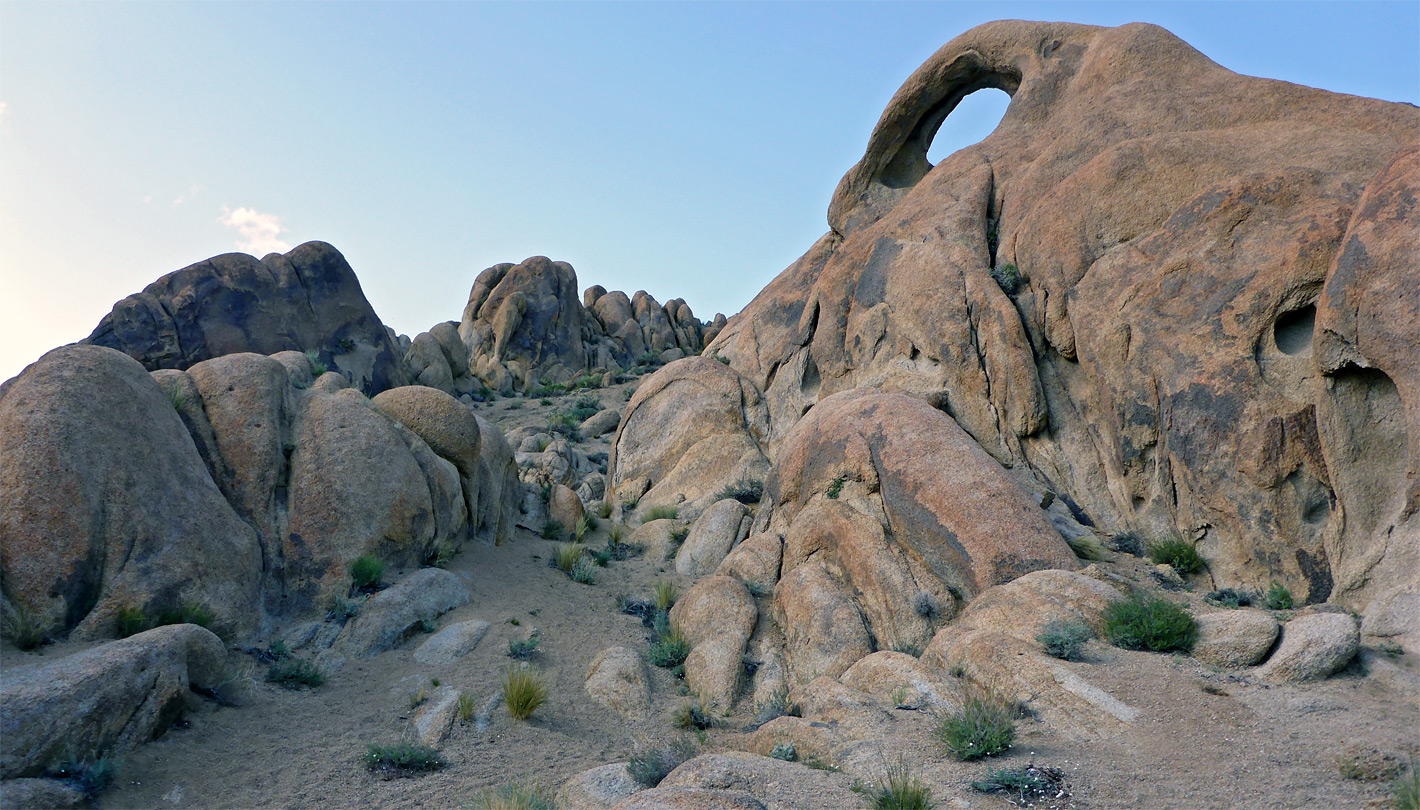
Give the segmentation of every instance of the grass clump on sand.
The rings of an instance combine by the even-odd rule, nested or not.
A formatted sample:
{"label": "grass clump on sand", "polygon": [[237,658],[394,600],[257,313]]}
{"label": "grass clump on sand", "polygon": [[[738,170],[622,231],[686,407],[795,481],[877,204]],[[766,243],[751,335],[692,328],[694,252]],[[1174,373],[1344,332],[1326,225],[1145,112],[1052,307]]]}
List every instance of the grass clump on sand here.
{"label": "grass clump on sand", "polygon": [[25,607],[16,605],[12,614],[7,617],[3,625],[4,636],[11,640],[15,647],[23,651],[31,651],[45,644],[49,639],[48,629]]}
{"label": "grass clump on sand", "polygon": [[1110,643],[1125,649],[1158,652],[1190,652],[1197,638],[1198,630],[1197,622],[1187,610],[1164,599],[1155,596],[1137,595],[1129,600],[1112,603],[1104,612],[1105,632]]}
{"label": "grass clump on sand", "polygon": [[672,715],[672,724],[678,728],[700,730],[708,729],[717,725],[717,720],[714,716],[713,710],[702,701],[683,702]]}
{"label": "grass clump on sand", "polygon": [[505,704],[514,720],[525,720],[546,702],[548,695],[548,689],[541,676],[534,670],[529,667],[513,667],[506,671],[501,681]]}
{"label": "grass clump on sand", "polygon": [[552,562],[553,566],[565,573],[570,575],[573,569],[582,558],[586,547],[579,543],[561,543],[557,548]]}
{"label": "grass clump on sand", "polygon": [[672,626],[666,613],[658,612],[652,625],[654,634],[649,653],[649,659],[653,665],[663,668],[672,669],[683,664],[691,649],[689,641],[683,636],[678,628]]}
{"label": "grass clump on sand", "polygon": [[1053,620],[1044,626],[1036,639],[1045,649],[1048,654],[1058,659],[1073,661],[1081,660],[1081,649],[1084,643],[1090,640],[1095,634],[1083,621],[1071,621]]}
{"label": "grass clump on sand", "polygon": [[386,779],[415,776],[444,768],[447,764],[436,749],[427,746],[404,742],[383,745],[370,744],[364,758],[366,768]]}
{"label": "grass clump on sand", "polygon": [[266,678],[267,682],[277,684],[287,688],[297,688],[302,686],[317,687],[324,683],[325,676],[318,666],[308,660],[294,657],[288,657],[277,661],[269,667]]}
{"label": "grass clump on sand", "polygon": [[746,505],[752,505],[760,502],[764,493],[764,485],[763,481],[745,478],[741,478],[725,486],[717,495],[717,500],[732,499]]}
{"label": "grass clump on sand", "polygon": [[674,505],[661,505],[650,508],[645,514],[642,519],[642,524],[656,520],[667,519],[675,519],[678,515],[678,507]]}
{"label": "grass clump on sand", "polygon": [[935,806],[932,800],[932,789],[900,758],[895,764],[888,765],[882,778],[877,784],[862,788],[872,810],[930,810]]}
{"label": "grass clump on sand", "polygon": [[1011,747],[1016,737],[1015,710],[1003,701],[988,693],[968,696],[961,711],[946,715],[935,731],[937,738],[950,753],[959,760],[968,761],[1004,753]]}
{"label": "grass clump on sand", "polygon": [[349,570],[354,591],[358,593],[366,593],[374,591],[379,588],[384,572],[384,563],[374,556],[366,554],[359,557],[350,564]]}
{"label": "grass clump on sand", "polygon": [[1291,593],[1286,587],[1274,581],[1263,596],[1264,605],[1270,610],[1288,610],[1294,607],[1294,601]]}
{"label": "grass clump on sand", "polygon": [[654,605],[657,611],[667,611],[674,605],[678,598],[678,590],[674,582],[662,581],[656,584],[654,590]]}
{"label": "grass clump on sand", "polygon": [[671,741],[633,755],[628,761],[627,770],[633,780],[647,788],[654,788],[675,768],[696,756],[698,752],[694,743],[688,737],[677,737]]}
{"label": "grass clump on sand", "polygon": [[1180,574],[1186,576],[1202,572],[1207,565],[1191,543],[1179,537],[1173,537],[1149,545],[1147,549],[1149,558],[1156,564],[1169,564]]}
{"label": "grass clump on sand", "polygon": [[991,771],[985,779],[970,782],[976,791],[1005,795],[1012,803],[1023,807],[1032,806],[1043,800],[1055,798],[1067,798],[1064,773],[1061,769],[1030,765],[1025,767],[1010,769],[1005,768]]}
{"label": "grass clump on sand", "polygon": [[551,792],[546,787],[517,783],[506,783],[497,787],[486,788],[477,795],[468,806],[469,810],[556,810],[555,800]]}

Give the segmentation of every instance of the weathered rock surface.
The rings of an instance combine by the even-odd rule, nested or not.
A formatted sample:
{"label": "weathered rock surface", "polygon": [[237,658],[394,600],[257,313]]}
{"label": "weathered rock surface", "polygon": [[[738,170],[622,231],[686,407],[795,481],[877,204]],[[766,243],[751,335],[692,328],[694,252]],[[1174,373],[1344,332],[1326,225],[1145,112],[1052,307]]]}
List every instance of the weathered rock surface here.
{"label": "weathered rock surface", "polygon": [[747,585],[770,588],[778,582],[783,550],[783,538],[776,533],[764,532],[748,537],[732,550],[714,571],[716,576],[731,576],[739,579]]}
{"label": "weathered rock surface", "polygon": [[[912,75],[889,102],[859,162],[844,176],[828,210],[831,230],[725,326],[708,347],[764,395],[776,442],[809,407],[849,387],[900,389],[933,398],[993,456],[1069,498],[1077,518],[1108,530],[1181,531],[1195,539],[1219,586],[1263,588],[1275,578],[1308,603],[1338,596],[1355,608],[1417,578],[1420,417],[1415,254],[1420,215],[1414,208],[1420,109],[1231,73],[1157,26],[1133,24],[1112,28],[1009,20],[978,26],[946,44]],[[933,135],[964,94],[987,86],[1005,90],[1013,99],[999,126],[985,139],[932,165],[926,157]],[[990,274],[1009,265],[1025,279],[1009,293]],[[628,447],[641,441],[627,425],[619,442]]]}
{"label": "weathered rock surface", "polygon": [[1195,658],[1220,667],[1240,667],[1253,666],[1262,660],[1275,642],[1280,628],[1275,619],[1260,610],[1238,610],[1198,615],[1198,637],[1190,654]]}
{"label": "weathered rock surface", "polygon": [[336,653],[356,657],[372,656],[393,648],[421,629],[421,625],[470,600],[469,588],[455,575],[442,569],[426,568],[418,571],[396,585],[378,593],[366,601],[359,614],[346,625],[332,648]]}
{"label": "weathered rock surface", "polygon": [[65,810],[86,805],[89,797],[66,782],[54,779],[42,778],[22,778],[0,782],[0,810]]}
{"label": "weathered rock surface", "polygon": [[616,805],[614,810],[767,810],[765,805],[749,794],[739,791],[726,791],[677,786],[673,787],[658,787],[636,793]]}
{"label": "weathered rock surface", "polygon": [[570,531],[575,528],[584,515],[584,509],[581,499],[573,490],[562,484],[555,484],[552,489],[548,505],[548,513],[549,519],[555,521],[565,529]]}
{"label": "weathered rock surface", "polygon": [[48,662],[8,670],[0,689],[0,779],[38,776],[65,755],[82,758],[122,753],[160,736],[180,714],[193,689],[210,690],[223,679],[226,650],[216,635],[193,624],[165,626]]}
{"label": "weathered rock surface", "polygon": [[173,272],[117,303],[84,342],[121,350],[150,370],[164,368],[185,369],[200,361],[238,352],[270,354],[288,350],[317,353],[323,363],[344,373],[368,395],[405,382],[401,354],[364,296],[353,270],[336,248],[321,242],[306,242],[283,255],[273,253],[260,260],[243,253],[224,254]]}
{"label": "weathered rock surface", "polygon": [[694,577],[703,577],[712,573],[748,531],[752,517],[744,505],[733,499],[724,499],[714,503],[692,524],[677,556],[675,565],[677,573]]}
{"label": "weathered rock surface", "polygon": [[630,777],[626,762],[604,765],[584,771],[568,779],[558,790],[555,797],[556,805],[559,810],[610,810],[622,800],[645,788]]}
{"label": "weathered rock surface", "polygon": [[625,647],[611,647],[600,652],[592,661],[588,667],[585,683],[586,692],[596,701],[630,722],[644,721],[650,710],[650,688],[640,656],[635,651]]}
{"label": "weathered rock surface", "polygon": [[746,646],[756,624],[758,612],[753,598],[740,581],[729,577],[712,576],[701,580],[680,598],[670,612],[670,620],[693,646],[685,662],[685,681],[691,691],[723,710],[729,710],[733,705],[739,689]]}
{"label": "weathered rock surface", "polygon": [[490,626],[488,622],[480,620],[468,620],[447,626],[427,639],[415,650],[414,659],[424,665],[434,667],[448,667],[472,650],[486,634]]}
{"label": "weathered rock surface", "polygon": [[799,763],[789,762],[745,752],[731,751],[698,756],[679,766],[661,783],[661,787],[683,786],[725,791],[737,791],[752,795],[769,810],[838,810],[858,806],[863,800],[850,790],[850,781],[843,775],[809,768]]}
{"label": "weathered rock surface", "polygon": [[601,436],[616,430],[621,420],[621,414],[619,410],[609,408],[589,417],[580,424],[579,431],[584,437],[593,438]]}
{"label": "weathered rock surface", "polygon": [[1258,675],[1268,681],[1283,683],[1297,683],[1318,680],[1328,677],[1349,663],[1356,654],[1359,647],[1359,630],[1356,622],[1350,615],[1343,613],[1318,613],[1296,617],[1282,627],[1282,638],[1275,651],[1258,670]]}
{"label": "weathered rock surface", "polygon": [[903,705],[947,711],[960,709],[964,701],[963,684],[958,680],[946,678],[942,672],[905,653],[890,651],[879,651],[860,659],[838,678],[842,684],[858,691],[871,695],[885,703],[904,701]]}
{"label": "weathered rock surface", "polygon": [[649,489],[638,494],[640,508],[686,501],[699,508],[710,505],[725,486],[740,479],[764,479],[768,464],[763,445],[768,438],[768,410],[754,385],[725,365],[707,357],[690,357],[671,363],[643,381],[629,403],[613,444],[607,486],[619,502],[626,500],[632,483],[646,479]]}
{"label": "weathered rock surface", "polygon": [[439,686],[419,707],[412,721],[416,738],[421,744],[435,748],[440,744],[451,728],[458,711],[458,701],[461,694],[460,690],[450,686]]}

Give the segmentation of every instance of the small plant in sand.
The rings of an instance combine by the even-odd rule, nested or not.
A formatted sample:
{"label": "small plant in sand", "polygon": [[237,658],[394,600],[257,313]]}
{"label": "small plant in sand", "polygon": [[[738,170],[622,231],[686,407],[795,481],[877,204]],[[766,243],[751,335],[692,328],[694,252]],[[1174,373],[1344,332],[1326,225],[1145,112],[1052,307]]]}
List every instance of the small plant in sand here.
{"label": "small plant in sand", "polygon": [[654,666],[670,669],[683,664],[691,649],[691,645],[677,628],[670,625],[669,621],[662,618],[665,614],[659,614],[655,623],[656,636],[651,645],[648,658]]}
{"label": "small plant in sand", "polygon": [[932,790],[901,757],[897,762],[886,766],[882,778],[875,784],[862,788],[872,810],[930,810],[935,806],[932,800]]}
{"label": "small plant in sand", "polygon": [[501,686],[505,703],[512,718],[519,721],[524,720],[545,703],[548,696],[547,686],[539,674],[529,666],[518,666],[507,669],[501,681]]}
{"label": "small plant in sand", "polygon": [[541,532],[542,539],[555,540],[561,537],[565,534],[565,529],[559,521],[551,520],[547,520],[543,525]]}
{"label": "small plant in sand", "polygon": [[1291,593],[1286,587],[1274,581],[1263,596],[1264,605],[1270,610],[1290,610],[1294,605],[1294,601]]}
{"label": "small plant in sand", "polygon": [[761,726],[779,717],[792,714],[788,699],[789,691],[787,687],[782,687],[769,694],[765,699],[757,704],[754,721],[757,726]]}
{"label": "small plant in sand", "polygon": [[678,507],[675,505],[659,505],[650,508],[642,517],[642,523],[665,519],[675,519],[678,515]]}
{"label": "small plant in sand", "polygon": [[576,530],[576,534],[580,538],[595,531],[599,525],[596,517],[590,514],[585,514],[579,519]]}
{"label": "small plant in sand", "polygon": [[1164,652],[1175,651],[1190,652],[1197,638],[1198,630],[1197,622],[1187,610],[1160,597],[1145,595],[1137,595],[1131,599],[1112,603],[1104,612],[1105,632],[1110,643],[1125,649]]}
{"label": "small plant in sand", "polygon": [[996,769],[990,772],[984,779],[970,782],[974,790],[1002,795],[1017,806],[1028,807],[1048,799],[1068,798],[1063,770],[1031,764],[1025,767]]}
{"label": "small plant in sand", "polygon": [[274,663],[269,667],[266,678],[267,682],[274,683],[287,688],[317,687],[323,684],[325,679],[324,674],[313,662],[303,658],[289,657]]}
{"label": "small plant in sand", "polygon": [[427,567],[446,568],[452,561],[458,550],[451,541],[441,539],[431,542],[424,548],[421,560],[422,564]]}
{"label": "small plant in sand", "polygon": [[689,737],[681,736],[652,748],[637,753],[629,758],[627,769],[628,773],[634,781],[648,788],[655,788],[675,768],[696,756],[698,752],[697,747]]}
{"label": "small plant in sand", "polygon": [[656,584],[654,590],[654,605],[657,611],[667,611],[674,605],[678,598],[678,590],[674,582],[662,581]]}
{"label": "small plant in sand", "polygon": [[626,536],[626,530],[623,524],[613,523],[608,530],[609,542],[615,544],[619,544],[623,542]]}
{"label": "small plant in sand", "polygon": [[379,588],[384,571],[384,563],[374,556],[366,554],[359,557],[352,562],[349,569],[351,577],[353,591],[357,593],[373,592]]}
{"label": "small plant in sand", "polygon": [[[595,574],[598,564],[596,560],[586,557],[581,557],[573,566],[572,570],[568,573],[570,578],[575,582],[587,585],[595,585]],[[600,564],[605,565],[605,561]]]}
{"label": "small plant in sand", "polygon": [[1067,543],[1076,557],[1088,561],[1100,561],[1106,559],[1106,550],[1099,540],[1092,535],[1083,535],[1076,537],[1066,537]]}
{"label": "small plant in sand", "polygon": [[436,749],[427,746],[405,742],[398,742],[385,745],[369,745],[363,761],[367,769],[386,779],[417,776],[444,768],[447,764]]}
{"label": "small plant in sand", "polygon": [[602,519],[610,519],[613,511],[613,506],[610,500],[604,498],[603,500],[599,502],[595,510],[596,515]]}
{"label": "small plant in sand", "polygon": [[578,543],[563,543],[558,545],[552,561],[553,566],[565,573],[570,575],[573,569],[582,558],[585,551],[585,545]]}
{"label": "small plant in sand", "polygon": [[23,651],[34,650],[48,641],[48,628],[26,608],[16,605],[12,613],[7,615],[2,628],[5,636],[19,649]]}
{"label": "small plant in sand", "polygon": [[1255,600],[1254,594],[1246,591],[1225,588],[1205,594],[1204,600],[1212,604],[1231,609],[1235,609],[1252,605]]}
{"label": "small plant in sand", "polygon": [[466,723],[474,718],[477,708],[472,694],[467,692],[462,692],[457,699],[456,706],[457,719],[462,723]]}
{"label": "small plant in sand", "polygon": [[1075,661],[1081,660],[1083,644],[1093,638],[1094,632],[1082,621],[1066,621],[1057,619],[1047,623],[1036,637],[1037,642],[1041,644],[1049,655],[1062,660]]}
{"label": "small plant in sand", "polygon": [[974,760],[1003,753],[1011,747],[1016,737],[1015,719],[1016,711],[1006,700],[988,692],[968,695],[961,710],[945,716],[935,732],[938,739],[953,756],[962,761]]}
{"label": "small plant in sand", "polygon": [[718,724],[711,707],[702,700],[698,700],[683,702],[672,715],[672,724],[678,728],[700,730],[706,730]]}
{"label": "small plant in sand", "polygon": [[1393,781],[1391,792],[1397,810],[1420,810],[1420,765],[1412,754],[1409,759],[1407,772]]}
{"label": "small plant in sand", "polygon": [[1186,576],[1201,572],[1206,568],[1206,564],[1193,545],[1180,537],[1173,537],[1149,545],[1147,551],[1150,559],[1157,564],[1169,564],[1181,575]]}
{"label": "small plant in sand", "polygon": [[468,806],[472,810],[557,810],[552,792],[543,786],[513,782],[494,787],[487,788],[477,794]]}
{"label": "small plant in sand", "polygon": [[540,635],[534,634],[525,639],[509,641],[507,656],[516,660],[525,661],[531,659],[536,652],[540,642]]}

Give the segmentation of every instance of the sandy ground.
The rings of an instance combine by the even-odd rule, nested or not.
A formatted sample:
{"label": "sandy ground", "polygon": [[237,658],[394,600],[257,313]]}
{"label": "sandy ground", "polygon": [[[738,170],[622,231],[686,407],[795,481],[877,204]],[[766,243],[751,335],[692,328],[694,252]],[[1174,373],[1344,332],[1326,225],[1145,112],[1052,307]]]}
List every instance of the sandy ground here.
{"label": "sandy ground", "polygon": [[[681,683],[652,667],[653,699],[662,715],[636,729],[590,699],[582,687],[587,665],[600,650],[617,644],[645,650],[647,636],[638,619],[618,612],[617,594],[649,595],[654,582],[665,579],[689,588],[664,561],[638,557],[598,569],[595,585],[580,585],[547,565],[555,544],[522,529],[503,547],[468,546],[449,567],[472,587],[472,602],[438,619],[438,627],[471,618],[490,622],[490,632],[468,656],[439,672],[413,660],[419,639],[375,658],[350,662],[319,688],[291,691],[261,682],[262,671],[248,655],[231,652],[232,668],[253,673],[236,708],[201,702],[163,738],[126,755],[120,780],[99,799],[100,808],[438,808],[465,806],[480,788],[516,779],[554,785],[587,768],[626,759],[641,743],[673,734],[665,714],[681,702]],[[1329,681],[1306,686],[1268,687],[1239,674],[1218,671],[1188,657],[1129,652],[1090,642],[1088,661],[1065,665],[1143,713],[1139,720],[1111,739],[1083,740],[1065,736],[1031,720],[1023,721],[1017,745],[1008,755],[983,763],[957,763],[944,754],[930,736],[937,719],[924,712],[900,711],[893,746],[932,784],[939,807],[1006,808],[1006,800],[974,792],[967,784],[993,769],[1035,763],[1065,770],[1072,794],[1055,804],[1075,808],[1375,808],[1389,806],[1385,785],[1344,779],[1335,760],[1354,744],[1395,752],[1420,748],[1420,672],[1414,651],[1395,661],[1373,653]],[[550,700],[527,722],[513,722],[501,705],[492,711],[486,728],[456,724],[440,748],[450,767],[419,778],[380,780],[361,766],[367,745],[411,738],[410,692],[430,678],[472,693],[481,707],[496,693],[510,640],[524,638],[535,629],[543,640],[533,662],[550,684]],[[708,734],[706,750],[741,748],[753,708],[743,698],[736,714]],[[548,408],[530,400],[514,411],[503,402],[479,412],[511,427],[545,420]],[[35,662],[36,657],[6,647],[0,668]],[[66,655],[88,644],[44,647],[44,658]],[[621,388],[597,392],[608,405],[622,405]],[[588,543],[606,543],[606,520]],[[592,441],[586,451],[607,450],[606,441]]]}

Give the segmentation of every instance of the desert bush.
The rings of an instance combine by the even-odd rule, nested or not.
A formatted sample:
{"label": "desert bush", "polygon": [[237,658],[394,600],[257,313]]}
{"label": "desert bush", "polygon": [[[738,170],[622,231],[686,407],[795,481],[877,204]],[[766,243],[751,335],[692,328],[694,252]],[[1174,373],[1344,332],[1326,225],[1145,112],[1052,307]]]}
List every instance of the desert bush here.
{"label": "desert bush", "polygon": [[549,418],[548,428],[549,432],[557,433],[562,435],[572,442],[580,442],[582,438],[579,428],[581,422],[575,419],[571,413],[555,413]]}
{"label": "desert bush", "polygon": [[1108,545],[1111,550],[1121,553],[1126,553],[1138,557],[1144,556],[1145,552],[1143,538],[1135,531],[1124,531],[1114,535],[1108,540]]}
{"label": "desert bush", "polygon": [[510,640],[508,648],[507,656],[516,660],[525,661],[531,659],[536,652],[540,642],[540,636],[536,635],[532,635],[526,639],[520,640]]}
{"label": "desert bush", "polygon": [[991,269],[990,274],[1002,290],[1009,296],[1014,296],[1023,288],[1027,280],[1024,275],[1014,263],[1004,263]]}
{"label": "desert bush", "polygon": [[544,524],[540,534],[543,539],[555,540],[563,536],[566,530],[558,521],[548,519]]}
{"label": "desert bush", "polygon": [[1233,609],[1249,606],[1254,602],[1254,595],[1250,592],[1224,588],[1220,590],[1211,592],[1205,595],[1205,601],[1218,606]]}
{"label": "desert bush", "polygon": [[934,806],[931,788],[907,764],[905,760],[900,758],[896,763],[887,765],[880,781],[864,789],[870,807],[874,810],[931,810]]}
{"label": "desert bush", "polygon": [[338,596],[332,600],[330,609],[325,620],[343,624],[360,613],[361,601]]}
{"label": "desert bush", "polygon": [[386,778],[408,777],[430,772],[444,768],[447,764],[436,749],[427,746],[404,742],[383,745],[369,744],[364,758],[365,768]]}
{"label": "desert bush", "polygon": [[1289,590],[1285,586],[1273,581],[1263,597],[1264,605],[1271,610],[1288,610],[1294,606],[1294,600]]}
{"label": "desert bush", "polygon": [[793,762],[798,760],[796,745],[793,741],[789,741],[775,745],[768,757],[784,761]]}
{"label": "desert bush", "polygon": [[579,543],[564,543],[557,546],[552,563],[554,567],[570,575],[574,567],[583,557],[585,546]]}
{"label": "desert bush", "polygon": [[113,783],[119,772],[119,762],[111,757],[100,756],[95,758],[79,759],[71,757],[65,757],[46,771],[46,775],[66,782],[91,800]]}
{"label": "desert bush", "polygon": [[930,620],[936,617],[939,613],[939,609],[936,601],[932,595],[926,591],[919,591],[912,599],[912,608],[915,613],[922,618]]}
{"label": "desert bush", "polygon": [[542,786],[530,785],[518,783],[506,783],[497,787],[486,788],[477,795],[468,806],[470,810],[556,810],[555,800],[550,790]]}
{"label": "desert bush", "polygon": [[712,708],[708,706],[701,700],[682,702],[672,715],[672,724],[678,728],[700,730],[704,730],[717,725],[717,720],[714,715]]}
{"label": "desert bush", "polygon": [[844,475],[840,475],[831,480],[825,494],[830,499],[837,499],[840,495],[845,482],[848,477]]}
{"label": "desert bush", "polygon": [[133,606],[125,606],[119,608],[116,614],[116,634],[118,638],[125,638],[150,629],[150,620],[146,613],[140,608]]}
{"label": "desert bush", "polygon": [[597,563],[590,559],[583,557],[576,562],[569,573],[569,577],[575,582],[587,585],[595,585],[595,574]]}
{"label": "desert bush", "polygon": [[1406,774],[1399,777],[1393,782],[1391,792],[1397,810],[1420,810],[1420,769],[1413,754],[1409,757],[1409,764]]}
{"label": "desert bush", "polygon": [[312,662],[303,658],[289,657],[273,663],[268,670],[266,678],[267,682],[274,683],[287,688],[297,688],[301,686],[317,687],[323,684],[325,679],[323,672]]}
{"label": "desert bush", "polygon": [[1104,616],[1106,637],[1113,645],[1126,649],[1159,652],[1179,651],[1189,652],[1196,640],[1198,631],[1197,622],[1187,610],[1157,596],[1137,595],[1129,600],[1112,603],[1105,609]]}
{"label": "desert bush", "polygon": [[945,716],[935,731],[937,738],[949,752],[959,760],[968,761],[996,755],[1007,751],[1016,739],[1015,710],[1006,701],[989,694],[968,695],[962,710]]}
{"label": "desert bush", "polygon": [[205,606],[195,602],[184,602],[179,605],[166,607],[160,610],[154,626],[163,626],[187,623],[194,624],[210,629],[214,617],[211,611]]}
{"label": "desert bush", "polygon": [[581,535],[589,534],[597,529],[599,524],[597,518],[588,512],[578,521],[577,532]]}
{"label": "desert bush", "polygon": [[48,641],[48,628],[42,623],[27,608],[15,604],[13,613],[7,616],[3,628],[5,637],[9,638],[14,646],[23,651],[34,650]]}
{"label": "desert bush", "polygon": [[528,666],[508,668],[501,681],[505,704],[514,720],[524,720],[545,703],[548,696],[547,686],[539,674]]}
{"label": "desert bush", "polygon": [[651,508],[646,512],[642,519],[642,523],[663,519],[675,519],[678,514],[678,507],[674,505],[659,505]]}
{"label": "desert bush", "polygon": [[970,782],[976,791],[1006,795],[1013,804],[1024,807],[1033,806],[1044,800],[1069,796],[1065,792],[1064,772],[1059,769],[1032,765],[1010,769],[1005,768],[991,771],[985,779]]}
{"label": "desert bush", "polygon": [[1088,561],[1100,561],[1106,559],[1106,550],[1099,540],[1092,535],[1082,535],[1078,537],[1065,538],[1067,543],[1076,557]]}
{"label": "desert bush", "polygon": [[670,669],[683,664],[691,649],[690,645],[677,628],[667,626],[662,629],[658,628],[657,636],[651,645],[649,653],[649,659],[654,666]]}
{"label": "desert bush", "polygon": [[732,499],[747,505],[758,503],[762,499],[764,491],[764,485],[763,481],[745,478],[741,478],[725,486],[717,495],[718,500]]}
{"label": "desert bush", "polygon": [[568,413],[579,424],[585,421],[598,413],[602,410],[600,403],[595,397],[589,396],[578,397]]}
{"label": "desert bush", "polygon": [[361,555],[350,564],[349,570],[355,592],[371,592],[378,589],[384,572],[384,563],[372,555]]}
{"label": "desert bush", "polygon": [[1052,657],[1064,660],[1075,661],[1081,660],[1081,649],[1084,643],[1094,637],[1093,631],[1082,621],[1071,621],[1053,620],[1044,626],[1036,639]]}
{"label": "desert bush", "polygon": [[698,755],[696,745],[689,738],[681,736],[653,748],[639,752],[628,759],[627,769],[628,773],[634,781],[648,788],[655,788],[673,769]]}
{"label": "desert bush", "polygon": [[446,568],[457,552],[455,545],[451,541],[439,539],[433,541],[426,545],[421,556],[421,562],[425,567]]}
{"label": "desert bush", "polygon": [[667,581],[661,581],[656,584],[654,590],[654,605],[657,611],[667,611],[674,605],[678,598],[678,591],[677,587],[673,582]]}
{"label": "desert bush", "polygon": [[763,701],[757,704],[754,722],[758,726],[763,725],[779,717],[792,714],[788,699],[789,691],[787,687],[781,687],[773,692]]}
{"label": "desert bush", "polygon": [[456,702],[456,711],[457,719],[462,723],[467,723],[475,716],[476,708],[473,695],[467,692],[461,692]]}
{"label": "desert bush", "polygon": [[408,707],[412,710],[423,704],[428,699],[428,688],[422,685],[409,694],[408,699]]}
{"label": "desert bush", "polygon": [[1148,557],[1157,564],[1169,564],[1181,575],[1190,575],[1204,571],[1206,564],[1191,543],[1179,537],[1172,537],[1147,546]]}
{"label": "desert bush", "polygon": [[622,543],[626,536],[626,530],[623,524],[617,523],[613,523],[608,530],[609,542],[616,544]]}
{"label": "desert bush", "polygon": [[909,655],[915,658],[919,658],[924,651],[924,647],[920,643],[904,642],[900,642],[891,646],[891,651]]}
{"label": "desert bush", "polygon": [[613,505],[610,500],[603,498],[603,500],[599,501],[595,510],[596,515],[601,519],[609,519],[613,511]]}

